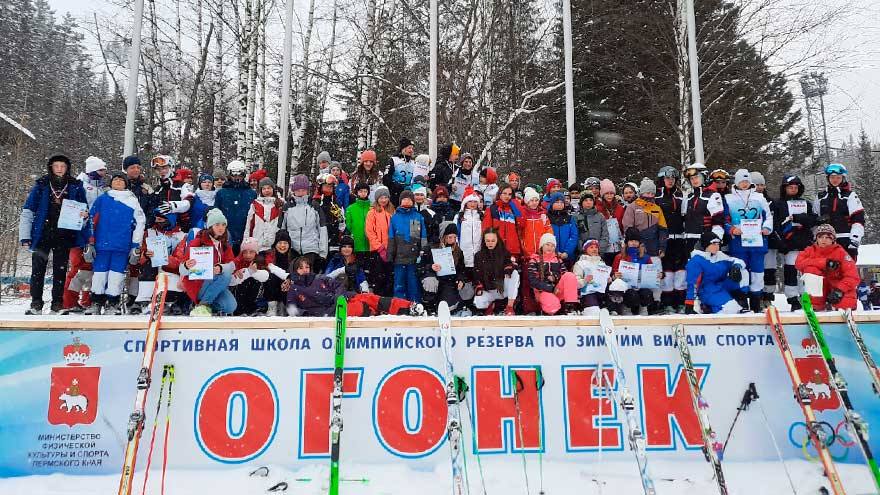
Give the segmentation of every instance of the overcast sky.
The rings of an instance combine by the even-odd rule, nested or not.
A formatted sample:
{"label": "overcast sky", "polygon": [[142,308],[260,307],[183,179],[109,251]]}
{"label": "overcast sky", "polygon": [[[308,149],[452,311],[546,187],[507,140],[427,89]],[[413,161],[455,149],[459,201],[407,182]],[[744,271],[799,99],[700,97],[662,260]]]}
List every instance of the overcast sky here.
{"label": "overcast sky", "polygon": [[[876,0],[848,0],[854,5],[851,14],[837,26],[820,34],[827,39],[844,39],[841,45],[846,53],[843,58],[848,69],[829,74],[829,94],[825,101],[830,140],[835,147],[852,135],[856,136],[863,125],[874,143],[880,143],[880,3]],[[91,19],[93,10],[115,9],[100,0],[49,0],[49,4],[60,14],[69,13],[80,19]],[[792,86],[797,98],[801,96],[795,82]],[[300,0],[297,4],[307,3]],[[839,0],[824,0],[834,2]]]}

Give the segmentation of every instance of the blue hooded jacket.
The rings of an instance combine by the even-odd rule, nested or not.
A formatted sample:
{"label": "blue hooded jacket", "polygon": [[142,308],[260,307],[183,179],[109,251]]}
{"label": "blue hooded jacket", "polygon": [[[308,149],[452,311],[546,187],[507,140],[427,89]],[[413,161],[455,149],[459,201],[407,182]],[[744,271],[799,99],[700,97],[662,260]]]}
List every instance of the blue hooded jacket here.
{"label": "blue hooded jacket", "polygon": [[231,245],[236,247],[241,243],[246,224],[248,211],[250,206],[253,201],[257,197],[256,192],[252,190],[247,182],[228,181],[224,185],[216,194],[214,206],[222,211],[227,220],[227,226]]}
{"label": "blue hooded jacket", "polygon": [[571,215],[568,207],[559,212],[554,212],[552,208],[555,201],[564,200],[563,195],[558,192],[550,195],[547,205],[547,214],[551,224],[553,232],[557,242],[557,252],[566,254],[568,260],[575,260],[575,257],[579,241],[579,233],[576,216]]}
{"label": "blue hooded jacket", "polygon": [[[737,258],[733,258],[722,252],[712,255],[704,251],[694,250],[686,266],[687,293],[686,297],[687,301],[693,301],[698,294],[702,305],[709,307],[712,313],[717,313],[728,302],[732,299],[731,293],[740,290],[742,284],[748,285],[748,276],[745,270],[745,264]],[[738,266],[743,274],[743,280],[739,283],[733,282],[727,275],[734,266]]]}
{"label": "blue hooded jacket", "polygon": [[[49,209],[52,193],[49,174],[39,178],[29,193],[21,213],[19,223],[19,242],[31,241],[31,251],[38,246],[42,237],[44,226],[49,215]],[[75,179],[67,173],[63,178],[66,188],[63,198],[83,203],[87,202],[86,194],[81,182]],[[85,246],[90,229],[87,221],[82,230],[76,233],[71,233],[72,241],[70,245]],[[47,167],[51,175],[51,163]]]}

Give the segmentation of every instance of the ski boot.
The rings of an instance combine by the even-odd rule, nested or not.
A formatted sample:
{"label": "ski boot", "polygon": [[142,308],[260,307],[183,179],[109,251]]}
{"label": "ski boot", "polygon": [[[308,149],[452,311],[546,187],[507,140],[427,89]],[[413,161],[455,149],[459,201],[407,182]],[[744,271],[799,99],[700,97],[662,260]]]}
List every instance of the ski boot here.
{"label": "ski boot", "polygon": [[210,307],[206,305],[201,304],[196,306],[192,309],[189,315],[196,317],[208,317],[212,316],[212,312]]}
{"label": "ski boot", "polygon": [[427,314],[423,305],[415,302],[410,305],[409,310],[409,315],[415,317],[423,317]]}
{"label": "ski boot", "polygon": [[801,301],[800,303],[800,298],[796,297],[788,297],[787,300],[791,307],[790,311],[793,311],[791,312],[802,310]]}
{"label": "ski boot", "polygon": [[750,308],[753,313],[759,313],[759,314],[763,312],[762,297],[762,293],[754,292],[749,295],[749,300]]}
{"label": "ski boot", "polygon": [[104,311],[104,314],[111,315],[124,315],[124,306],[121,301],[119,296],[109,296],[107,300]]}
{"label": "ski boot", "polygon": [[98,315],[102,314],[103,307],[106,300],[106,296],[102,294],[94,294],[92,297],[92,303],[84,312],[85,315]]}

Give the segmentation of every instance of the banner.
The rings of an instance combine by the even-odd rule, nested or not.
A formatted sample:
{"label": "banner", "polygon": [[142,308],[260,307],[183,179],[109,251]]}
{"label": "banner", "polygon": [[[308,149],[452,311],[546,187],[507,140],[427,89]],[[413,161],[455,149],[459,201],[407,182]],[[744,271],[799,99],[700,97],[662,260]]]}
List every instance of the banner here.
{"label": "banner", "polygon": [[[156,411],[163,364],[175,364],[176,373],[170,419],[169,468],[199,469],[244,464],[276,464],[293,468],[328,460],[334,331],[327,329],[250,330],[164,330],[161,334],[147,406],[142,454],[147,446]],[[508,456],[542,452],[547,459],[585,463],[602,451],[606,459],[631,460],[622,413],[597,384],[600,370],[614,387],[620,387],[598,327],[541,327],[538,319],[534,328],[479,327],[479,320],[471,320],[468,327],[454,327],[453,362],[470,387],[462,412],[467,455]],[[144,344],[144,331],[9,331],[0,331],[0,477],[62,472],[75,475],[118,472]],[[429,470],[450,462],[446,437],[447,406],[439,331],[433,328],[350,328],[344,380],[342,462],[407,464]],[[791,458],[815,457],[781,357],[766,325],[687,325],[687,331],[714,429],[722,443],[744,392],[753,381],[784,456]],[[700,431],[669,326],[618,326],[621,357],[651,458],[702,458]],[[813,407],[836,435],[830,436],[830,450],[838,462],[862,463],[861,453],[842,420],[840,399],[830,387],[818,349],[803,324],[785,327],[802,376],[814,394]],[[872,392],[867,371],[842,323],[823,325],[856,408],[871,425],[880,425],[880,402]],[[775,459],[776,455],[760,413],[754,407],[740,416],[724,460],[755,461]],[[869,348],[880,348],[877,324],[860,324]],[[522,388],[515,397],[510,370],[517,372]],[[871,448],[880,451],[877,431],[871,437]],[[540,370],[545,384],[539,389],[536,377]]]}

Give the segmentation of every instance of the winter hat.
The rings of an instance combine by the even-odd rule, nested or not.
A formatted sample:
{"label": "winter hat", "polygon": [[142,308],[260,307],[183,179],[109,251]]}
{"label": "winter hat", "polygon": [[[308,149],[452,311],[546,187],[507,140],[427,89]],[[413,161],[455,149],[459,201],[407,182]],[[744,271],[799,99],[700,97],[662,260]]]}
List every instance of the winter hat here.
{"label": "winter hat", "polygon": [[600,194],[604,196],[605,194],[609,193],[616,194],[616,188],[613,182],[609,179],[603,179],[600,183]]}
{"label": "winter hat", "polygon": [[485,167],[480,172],[480,176],[486,178],[488,184],[496,184],[498,177],[498,175],[495,169],[491,167]]}
{"label": "winter hat", "polygon": [[341,172],[342,170],[341,163],[338,161],[334,161],[331,161],[331,165],[330,167],[331,173],[334,168],[338,168]]}
{"label": "winter hat", "polygon": [[413,143],[408,137],[403,137],[399,140],[398,149],[398,153],[399,153],[405,148],[414,144]]}
{"label": "winter hat", "polygon": [[262,188],[266,186],[271,186],[274,190],[275,186],[275,182],[272,179],[268,177],[263,177],[265,178],[260,179],[258,185],[259,189],[262,190]]}
{"label": "winter hat", "polygon": [[549,197],[547,201],[547,211],[553,210],[552,209],[553,204],[561,200],[564,204],[565,196],[560,192],[555,192],[557,193],[552,193]]}
{"label": "winter hat", "polygon": [[577,183],[572,183],[574,184],[569,185],[568,191],[571,193],[572,192],[577,192],[579,193],[584,191],[584,189],[581,185]]}
{"label": "winter hat", "polygon": [[272,246],[273,250],[279,242],[286,242],[291,245],[291,240],[289,232],[285,229],[281,229],[276,232],[274,241]]}
{"label": "winter hat", "polygon": [[412,191],[414,195],[418,194],[427,195],[427,188],[422,184],[414,184],[411,188]]}
{"label": "winter hat", "polygon": [[141,161],[139,157],[135,155],[131,155],[124,158],[123,163],[123,169],[127,170],[131,166],[137,165],[141,167]]}
{"label": "winter hat", "polygon": [[448,188],[442,184],[438,184],[434,189],[432,194],[435,199],[441,196],[448,198],[449,196]]}
{"label": "winter hat", "polygon": [[454,234],[458,235],[458,228],[455,222],[444,222],[441,226],[442,237],[443,236]]}
{"label": "winter hat", "polygon": [[455,143],[452,143],[451,146],[451,154],[459,154],[461,153],[461,149],[460,146]]}
{"label": "winter hat", "polygon": [[398,204],[399,203],[400,205],[405,198],[409,198],[410,200],[414,202],[414,195],[412,191],[410,190],[405,190],[400,193]]}
{"label": "winter hat", "polygon": [[367,183],[363,182],[358,182],[354,189],[355,196],[356,194],[357,196],[358,191],[363,190],[370,191],[370,187]]}
{"label": "winter hat", "polygon": [[368,149],[361,152],[360,159],[362,163],[365,161],[371,161],[375,163],[377,160],[376,153],[373,149]]}
{"label": "winter hat", "polygon": [[546,244],[551,244],[555,246],[558,245],[555,236],[551,233],[546,233],[541,236],[539,245],[539,249]]}
{"label": "winter hat", "polygon": [[228,222],[225,216],[222,211],[217,208],[213,208],[208,212],[206,217],[205,228],[208,229],[217,224],[227,224]]}
{"label": "winter hat", "polygon": [[643,178],[639,187],[639,195],[642,196],[648,194],[656,194],[656,184],[651,179],[647,178]]}
{"label": "winter hat", "polygon": [[702,234],[700,240],[700,244],[703,250],[705,250],[712,244],[721,244],[721,239],[713,232],[707,232]]}
{"label": "winter hat", "polygon": [[598,177],[591,176],[586,179],[583,184],[585,188],[600,187],[601,189],[601,181]]}
{"label": "winter hat", "polygon": [[816,229],[815,235],[817,239],[820,235],[830,235],[836,239],[836,232],[833,226],[829,224],[820,224]]}
{"label": "winter hat", "polygon": [[639,186],[633,182],[626,182],[623,187],[622,189],[630,188],[634,190],[634,191],[638,191],[639,190]]}
{"label": "winter hat", "polygon": [[71,160],[67,156],[58,154],[60,155],[55,155],[49,158],[47,162],[47,169],[49,174],[53,174],[52,173],[51,167],[54,162],[62,162],[66,164],[67,168],[64,175],[70,175]]}
{"label": "winter hat", "polygon": [[111,185],[114,179],[118,178],[122,179],[125,183],[126,190],[129,186],[129,181],[128,177],[126,173],[122,171],[117,171],[112,174],[110,181]]}
{"label": "winter hat", "polygon": [[317,160],[316,158],[317,163],[327,162],[331,162],[331,157],[328,151],[321,151],[317,156]]}
{"label": "winter hat", "polygon": [[177,182],[182,182],[186,179],[192,179],[193,175],[192,170],[185,168],[181,168],[176,171],[173,180]]}
{"label": "winter hat", "polygon": [[268,177],[268,171],[265,169],[258,169],[251,173],[248,178],[248,182],[255,180],[259,182],[264,178]]}
{"label": "winter hat", "polygon": [[463,199],[461,203],[461,211],[464,211],[466,206],[468,202],[475,201],[480,202],[481,198],[474,190],[473,188],[469,187],[465,190]]}
{"label": "winter hat", "polygon": [[353,237],[349,235],[344,235],[340,238],[339,245],[340,247],[349,246],[354,247],[355,243]]}
{"label": "winter hat", "polygon": [[379,198],[381,197],[385,197],[390,198],[390,193],[389,189],[385,186],[381,186],[376,189],[374,196],[376,202],[378,202]]}
{"label": "winter hat", "polygon": [[229,175],[232,176],[238,175],[245,176],[247,173],[248,167],[243,161],[239,160],[233,160],[227,164],[226,169]]}
{"label": "winter hat", "polygon": [[294,191],[303,189],[307,190],[310,189],[311,184],[309,178],[305,175],[299,174],[292,177],[289,186],[289,190]]}
{"label": "winter hat", "polygon": [[106,170],[107,168],[105,162],[99,158],[94,156],[89,156],[85,161],[85,171],[88,175],[88,173],[96,172],[100,170]]}
{"label": "winter hat", "polygon": [[202,182],[209,181],[210,181],[212,184],[215,179],[211,174],[205,173],[201,173],[198,177],[197,184],[201,184]]}
{"label": "winter hat", "polygon": [[582,250],[585,254],[587,250],[590,246],[596,245],[594,246],[599,247],[599,241],[595,239],[589,239],[583,244],[582,249]]}
{"label": "winter hat", "polygon": [[248,250],[251,251],[259,252],[259,246],[260,248],[259,242],[256,238],[252,237],[247,237],[242,240],[239,251],[241,252]]}
{"label": "winter hat", "polygon": [[741,181],[746,181],[751,185],[751,177],[749,171],[745,169],[738,169],[735,174],[734,184],[738,185]]}
{"label": "winter hat", "polygon": [[534,189],[530,187],[526,187],[524,191],[524,201],[527,203],[533,199],[537,199],[540,200],[541,198],[539,193]]}
{"label": "winter hat", "polygon": [[215,170],[214,174],[214,179],[220,179],[225,180],[227,179],[227,175],[225,171],[221,169],[222,170]]}
{"label": "winter hat", "polygon": [[764,177],[761,173],[756,171],[752,171],[751,173],[750,171],[750,179],[753,185],[766,185],[766,181]]}
{"label": "winter hat", "polygon": [[546,186],[546,190],[548,191],[554,187],[561,187],[561,182],[557,179],[553,178],[549,178],[547,181]]}
{"label": "winter hat", "polygon": [[628,227],[625,232],[625,241],[627,242],[635,240],[641,241],[641,237],[640,233],[638,229],[634,227]]}
{"label": "winter hat", "polygon": [[509,172],[506,177],[506,182],[510,183],[511,181],[516,180],[520,180],[522,176],[518,173],[514,172]]}

